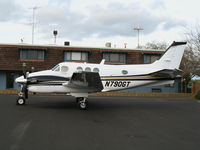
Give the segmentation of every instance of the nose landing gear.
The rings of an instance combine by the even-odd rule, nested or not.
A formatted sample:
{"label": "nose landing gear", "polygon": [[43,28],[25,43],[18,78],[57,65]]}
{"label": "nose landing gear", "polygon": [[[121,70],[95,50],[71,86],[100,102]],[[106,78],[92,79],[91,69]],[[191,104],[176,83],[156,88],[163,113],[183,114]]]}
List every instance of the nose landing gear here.
{"label": "nose landing gear", "polygon": [[17,97],[16,104],[19,105],[24,105],[26,102],[25,96],[22,95],[24,95],[21,91],[18,95],[20,96]]}

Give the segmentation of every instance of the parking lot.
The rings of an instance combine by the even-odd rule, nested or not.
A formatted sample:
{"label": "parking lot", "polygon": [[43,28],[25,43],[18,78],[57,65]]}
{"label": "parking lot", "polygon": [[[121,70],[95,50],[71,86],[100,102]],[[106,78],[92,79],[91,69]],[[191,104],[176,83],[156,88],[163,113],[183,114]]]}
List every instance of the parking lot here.
{"label": "parking lot", "polygon": [[200,103],[193,99],[174,98],[132,97],[89,97],[89,109],[85,111],[78,110],[74,98],[69,96],[52,96],[32,95],[31,94],[26,106],[17,106],[15,100],[17,96],[15,95],[0,95],[0,149],[3,150],[61,150],[63,149],[68,150],[81,150],[85,149],[90,150],[134,150],[153,150],[158,149],[167,150],[171,149],[192,150],[200,150]]}

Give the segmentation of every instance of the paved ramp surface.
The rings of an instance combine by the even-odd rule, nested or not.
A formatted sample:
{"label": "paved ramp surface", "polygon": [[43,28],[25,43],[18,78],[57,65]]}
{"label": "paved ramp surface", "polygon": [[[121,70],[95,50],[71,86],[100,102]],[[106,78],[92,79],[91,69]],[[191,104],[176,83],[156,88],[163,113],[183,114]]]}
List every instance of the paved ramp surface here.
{"label": "paved ramp surface", "polygon": [[153,98],[125,97],[89,97],[89,108],[86,112],[76,109],[75,98],[67,96],[37,96],[31,95],[27,105],[23,106],[19,106],[15,105],[16,96],[12,95],[0,95],[0,150],[84,150],[143,150],[179,150],[200,150],[200,103],[192,99],[168,98]]}

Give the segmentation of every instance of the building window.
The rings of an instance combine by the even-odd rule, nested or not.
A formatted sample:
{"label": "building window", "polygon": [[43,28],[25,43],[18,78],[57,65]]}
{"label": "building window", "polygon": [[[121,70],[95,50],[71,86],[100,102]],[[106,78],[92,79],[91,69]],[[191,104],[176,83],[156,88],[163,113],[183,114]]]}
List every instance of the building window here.
{"label": "building window", "polygon": [[88,52],[69,52],[65,51],[64,54],[64,61],[88,61]]}
{"label": "building window", "polygon": [[173,88],[174,86],[174,84],[166,84],[165,87]]}
{"label": "building window", "polygon": [[144,62],[145,64],[149,64],[154,62],[159,59],[160,59],[160,55],[144,55]]}
{"label": "building window", "polygon": [[103,53],[103,60],[104,58],[106,62],[123,63],[126,63],[126,54],[122,53]]}
{"label": "building window", "polygon": [[162,92],[161,88],[152,88],[152,92],[158,93]]}
{"label": "building window", "polygon": [[20,59],[25,60],[44,60],[44,52],[45,54],[44,50],[34,49],[20,49]]}

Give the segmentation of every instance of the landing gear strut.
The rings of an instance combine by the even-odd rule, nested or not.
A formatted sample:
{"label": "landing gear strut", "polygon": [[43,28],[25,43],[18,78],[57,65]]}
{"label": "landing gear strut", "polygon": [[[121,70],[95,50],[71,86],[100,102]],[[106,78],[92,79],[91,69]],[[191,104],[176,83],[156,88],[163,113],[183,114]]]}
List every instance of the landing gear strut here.
{"label": "landing gear strut", "polygon": [[18,105],[24,105],[26,103],[26,99],[28,99],[28,94],[27,83],[26,83],[21,86],[21,90],[19,94],[18,93],[18,97],[16,103]]}
{"label": "landing gear strut", "polygon": [[86,110],[88,107],[88,102],[86,97],[77,97],[76,99],[77,105],[80,110]]}

